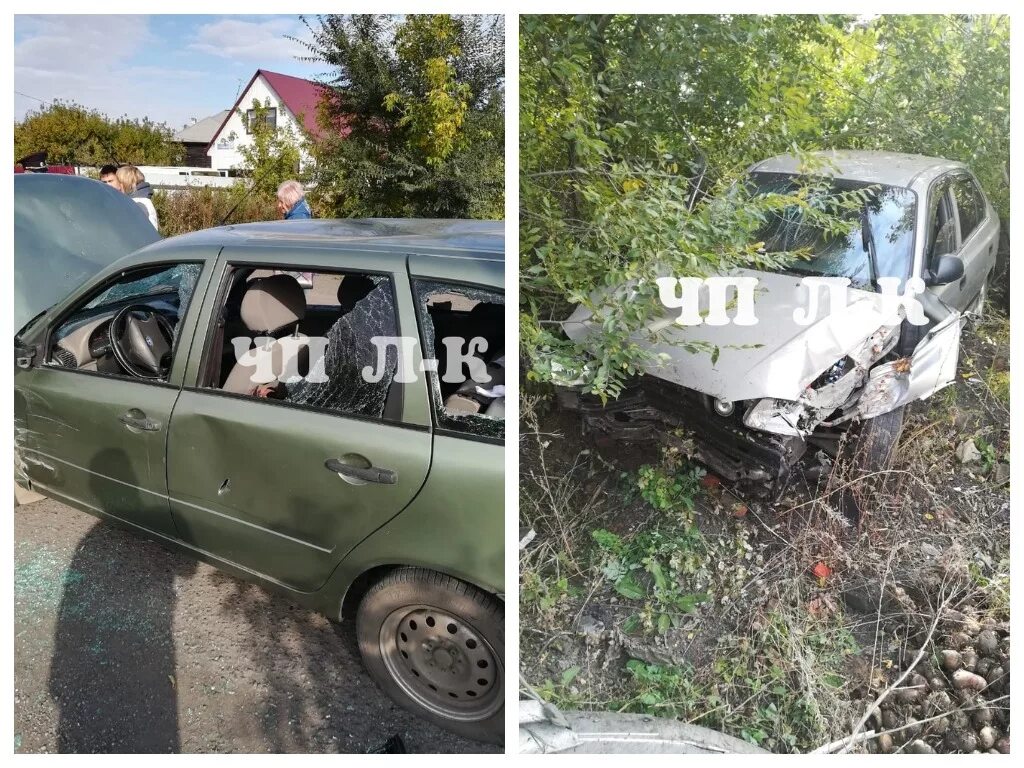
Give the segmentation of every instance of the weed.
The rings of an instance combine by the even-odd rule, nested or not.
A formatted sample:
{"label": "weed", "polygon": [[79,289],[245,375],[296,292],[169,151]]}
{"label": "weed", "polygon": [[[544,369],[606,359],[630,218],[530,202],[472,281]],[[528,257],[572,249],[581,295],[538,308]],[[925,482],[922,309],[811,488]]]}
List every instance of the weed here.
{"label": "weed", "polygon": [[638,470],[637,484],[641,497],[657,511],[676,511],[683,509],[691,512],[694,508],[694,498],[698,492],[700,478],[706,473],[701,468],[695,467],[684,473],[670,474],[657,467],[646,465]]}
{"label": "weed", "polygon": [[679,626],[682,617],[693,612],[708,596],[694,582],[708,560],[707,548],[699,530],[693,523],[691,515],[704,471],[696,467],[681,467],[672,456],[660,466],[645,465],[638,470],[635,485],[641,495],[654,509],[665,514],[659,517],[654,529],[638,533],[628,541],[605,529],[594,530],[591,535],[600,553],[600,570],[620,595],[630,600],[642,600],[643,604],[638,613],[625,621],[623,629],[628,632],[641,628],[662,633]]}
{"label": "weed", "polygon": [[983,437],[978,436],[974,440],[975,446],[981,455],[983,473],[987,474],[992,468],[998,459],[997,451],[995,447]]}
{"label": "weed", "polygon": [[565,576],[553,578],[547,578],[542,574],[533,570],[525,570],[522,575],[520,587],[520,603],[525,609],[534,611],[546,622],[553,620],[558,610],[572,593],[568,580]]}
{"label": "weed", "polygon": [[646,663],[632,658],[626,665],[630,683],[627,699],[613,703],[623,710],[676,718],[732,733],[750,742],[775,751],[798,751],[813,747],[826,738],[834,721],[841,718],[838,698],[847,684],[841,670],[846,658],[859,650],[852,636],[839,620],[819,621],[798,610],[775,609],[765,618],[763,627],[746,636],[721,638],[713,662],[701,673],[688,666],[677,667]]}
{"label": "weed", "polygon": [[1010,402],[1010,372],[1007,370],[1000,370],[994,365],[989,367],[983,375],[986,386],[992,394],[1004,407],[1009,408]]}
{"label": "weed", "polygon": [[581,703],[581,698],[572,685],[581,668],[574,665],[564,670],[557,681],[551,679],[547,679],[537,687],[537,692],[545,701],[549,702],[562,709],[578,709]]}

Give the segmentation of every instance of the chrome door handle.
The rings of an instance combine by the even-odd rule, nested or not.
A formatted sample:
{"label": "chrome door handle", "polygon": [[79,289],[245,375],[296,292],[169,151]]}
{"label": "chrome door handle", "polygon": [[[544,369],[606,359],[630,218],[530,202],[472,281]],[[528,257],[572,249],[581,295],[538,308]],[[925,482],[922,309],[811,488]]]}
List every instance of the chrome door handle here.
{"label": "chrome door handle", "polygon": [[161,427],[160,423],[149,418],[140,409],[132,409],[121,415],[118,419],[130,430],[151,431],[158,431]]}
{"label": "chrome door handle", "polygon": [[395,484],[397,480],[397,473],[393,470],[375,467],[364,468],[346,464],[336,459],[326,459],[325,468],[344,477],[371,483],[384,484]]}

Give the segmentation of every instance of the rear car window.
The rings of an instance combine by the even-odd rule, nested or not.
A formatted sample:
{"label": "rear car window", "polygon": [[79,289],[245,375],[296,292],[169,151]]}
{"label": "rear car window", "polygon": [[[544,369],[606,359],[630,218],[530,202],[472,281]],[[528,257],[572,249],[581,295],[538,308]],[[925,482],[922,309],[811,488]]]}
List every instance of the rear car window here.
{"label": "rear car window", "polygon": [[[414,283],[423,338],[423,358],[437,360],[437,371],[427,371],[436,423],[439,427],[471,435],[504,439],[505,371],[504,328],[504,295],[496,290],[439,281],[419,280]],[[460,354],[472,359],[471,363],[461,362]]]}
{"label": "rear car window", "polygon": [[967,240],[985,217],[985,208],[984,199],[973,178],[962,176],[955,179],[952,186],[956,200],[961,233],[961,242]]}

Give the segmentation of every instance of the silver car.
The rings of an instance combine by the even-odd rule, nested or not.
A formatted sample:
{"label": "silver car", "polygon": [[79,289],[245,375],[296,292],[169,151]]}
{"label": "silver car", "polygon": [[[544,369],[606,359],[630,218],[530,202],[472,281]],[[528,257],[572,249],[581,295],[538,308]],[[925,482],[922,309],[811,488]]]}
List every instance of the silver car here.
{"label": "silver car", "polygon": [[[728,278],[756,278],[752,307],[757,321],[755,325],[681,325],[671,317],[652,318],[647,330],[660,332],[650,367],[615,400],[606,404],[581,392],[585,377],[559,382],[562,406],[582,412],[587,430],[622,440],[673,439],[671,426],[687,427],[697,440],[697,457],[717,473],[734,482],[781,493],[796,466],[818,473],[836,457],[844,433],[857,424],[862,469],[888,467],[906,404],[928,396],[955,381],[961,328],[966,314],[980,313],[996,258],[1000,229],[998,217],[971,171],[962,163],[922,156],[870,151],[819,152],[816,179],[836,192],[861,189],[866,200],[847,236],[824,235],[795,216],[778,215],[763,230],[766,251],[785,251],[809,244],[812,256],[776,272],[736,270]],[[800,160],[784,154],[758,163],[749,168],[750,182],[764,192],[791,190],[801,177]],[[807,277],[849,278],[845,312],[825,312],[807,323],[796,321],[813,303]],[[905,287],[912,278],[919,278],[921,316],[893,324],[881,285],[887,281]],[[594,321],[589,310],[580,306],[562,326],[570,338],[585,343]],[[718,348],[718,355],[692,354],[682,345],[696,341]],[[701,295],[700,312],[708,311],[708,297]],[[650,334],[637,334],[638,342],[649,344]]]}

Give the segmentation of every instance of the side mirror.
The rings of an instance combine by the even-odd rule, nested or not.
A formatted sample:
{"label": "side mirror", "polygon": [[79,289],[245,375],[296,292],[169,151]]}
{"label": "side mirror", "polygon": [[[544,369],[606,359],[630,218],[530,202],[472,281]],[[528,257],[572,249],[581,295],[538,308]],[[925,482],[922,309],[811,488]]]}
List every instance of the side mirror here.
{"label": "side mirror", "polygon": [[932,268],[926,276],[925,283],[929,286],[942,286],[960,280],[964,275],[964,264],[960,257],[949,253],[938,256],[934,261]]}

